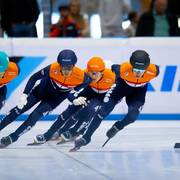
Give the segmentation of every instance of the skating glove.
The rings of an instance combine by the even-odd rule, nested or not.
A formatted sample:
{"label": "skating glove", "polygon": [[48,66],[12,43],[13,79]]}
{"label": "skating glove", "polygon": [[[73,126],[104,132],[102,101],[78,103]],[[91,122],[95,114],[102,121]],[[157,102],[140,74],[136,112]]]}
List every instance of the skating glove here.
{"label": "skating glove", "polygon": [[86,98],[84,97],[79,97],[75,99],[74,98],[73,104],[76,105],[85,105],[86,106],[87,105]]}
{"label": "skating glove", "polygon": [[21,109],[27,104],[27,97],[28,95],[23,93],[21,97],[17,106],[20,110]]}

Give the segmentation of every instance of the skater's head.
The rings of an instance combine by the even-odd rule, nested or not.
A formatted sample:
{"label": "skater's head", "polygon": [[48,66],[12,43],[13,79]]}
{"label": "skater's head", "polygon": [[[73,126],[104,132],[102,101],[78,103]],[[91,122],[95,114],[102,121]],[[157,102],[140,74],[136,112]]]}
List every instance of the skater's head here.
{"label": "skater's head", "polygon": [[61,73],[65,76],[69,76],[72,72],[73,68],[77,62],[77,57],[74,51],[70,50],[66,49],[68,50],[62,50],[59,54],[57,58],[57,62],[60,64],[61,68]]}
{"label": "skater's head", "polygon": [[146,51],[142,50],[137,50],[133,52],[130,58],[130,63],[132,66],[134,75],[138,78],[140,78],[144,73],[148,67],[150,63],[150,60],[149,55]]}
{"label": "skater's head", "polygon": [[0,78],[3,76],[8,67],[9,63],[9,59],[6,53],[2,51],[0,51]]}
{"label": "skater's head", "polygon": [[60,17],[62,18],[60,19],[65,19],[69,16],[70,10],[69,9],[69,5],[62,5],[58,7]]}
{"label": "skater's head", "polygon": [[103,72],[105,69],[105,64],[102,58],[98,57],[93,57],[88,61],[87,65],[87,69],[88,75],[92,78],[92,82],[96,83],[97,82],[100,80],[103,74]]}

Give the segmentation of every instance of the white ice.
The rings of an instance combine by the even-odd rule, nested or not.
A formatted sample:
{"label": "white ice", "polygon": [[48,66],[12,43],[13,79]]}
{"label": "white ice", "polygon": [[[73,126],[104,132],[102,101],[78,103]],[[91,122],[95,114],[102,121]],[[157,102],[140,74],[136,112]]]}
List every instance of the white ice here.
{"label": "white ice", "polygon": [[[5,149],[0,149],[0,180],[82,180],[153,180],[180,180],[180,150],[175,151],[173,147],[175,142],[180,142],[180,121],[138,121],[124,129],[117,135],[103,148],[101,147],[106,139],[105,134],[107,130],[111,126],[113,122],[104,121],[100,127],[93,136],[90,144],[82,148],[77,152],[67,152],[73,147],[73,143],[69,143],[62,145],[56,145],[55,141],[39,146],[26,146],[27,143],[32,142],[33,136],[45,132],[52,123],[51,121],[49,122],[38,122],[32,130],[24,135],[16,142]],[[10,125],[0,132],[0,137],[5,136],[14,131],[22,122],[15,122]]]}

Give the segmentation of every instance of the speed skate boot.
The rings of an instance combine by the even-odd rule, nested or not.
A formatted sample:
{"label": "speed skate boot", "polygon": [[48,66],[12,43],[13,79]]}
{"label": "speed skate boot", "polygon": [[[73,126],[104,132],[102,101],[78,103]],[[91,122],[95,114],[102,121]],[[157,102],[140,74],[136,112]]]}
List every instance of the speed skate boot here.
{"label": "speed skate boot", "polygon": [[74,141],[75,140],[77,136],[73,136],[69,131],[65,131],[67,132],[62,133],[59,138],[59,143],[58,141],[57,145],[62,144],[68,142]]}
{"label": "speed skate boot", "polygon": [[57,132],[55,132],[50,140],[50,141],[54,141],[61,140],[61,135]]}
{"label": "speed skate boot", "polygon": [[119,130],[114,124],[106,133],[106,135],[108,138],[104,143],[102,146],[103,147],[108,143],[110,139],[114,137],[119,131]]}
{"label": "speed skate boot", "polygon": [[174,148],[179,148],[180,150],[180,143],[175,143]]}
{"label": "speed skate boot", "polygon": [[40,135],[36,135],[34,138],[34,142],[38,144],[43,144],[47,141],[46,140],[43,134],[38,134]]}
{"label": "speed skate boot", "polygon": [[119,129],[114,125],[107,131],[106,135],[109,139],[112,138],[118,133]]}
{"label": "speed skate boot", "polygon": [[8,137],[2,137],[0,141],[0,148],[4,148],[11,144],[12,144],[12,140],[10,136],[6,136]]}
{"label": "speed skate boot", "polygon": [[74,152],[80,149],[81,147],[86,145],[87,143],[85,139],[81,137],[81,138],[75,140],[75,144],[74,148],[70,149],[70,152]]}
{"label": "speed skate boot", "polygon": [[45,135],[39,134],[41,135],[36,135],[34,138],[34,142],[32,143],[26,144],[29,146],[34,146],[43,144],[47,141],[46,140],[44,136]]}

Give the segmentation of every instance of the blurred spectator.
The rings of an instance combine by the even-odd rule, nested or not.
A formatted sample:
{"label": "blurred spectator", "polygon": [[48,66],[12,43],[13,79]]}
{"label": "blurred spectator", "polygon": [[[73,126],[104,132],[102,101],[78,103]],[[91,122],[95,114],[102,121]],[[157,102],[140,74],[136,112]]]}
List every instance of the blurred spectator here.
{"label": "blurred spectator", "polygon": [[168,0],[168,4],[167,11],[170,13],[176,15],[174,16],[179,16],[180,18],[180,0]]}
{"label": "blurred spectator", "polygon": [[1,0],[0,6],[1,16],[1,25],[4,32],[10,37],[37,37],[37,32],[35,24],[38,18],[39,14],[39,8],[36,0]]}
{"label": "blurred spectator", "polygon": [[122,36],[123,34],[122,24],[123,20],[123,13],[125,12],[129,12],[131,8],[130,1],[128,0],[99,0],[99,11],[101,23],[102,38],[103,37]]}
{"label": "blurred spectator", "polygon": [[3,34],[1,26],[0,29],[0,37],[3,37]]}
{"label": "blurred spectator", "polygon": [[99,0],[80,0],[81,8],[82,12],[86,13],[87,15],[88,13],[88,17],[94,14],[97,14],[99,5]]}
{"label": "blurred spectator", "polygon": [[140,0],[141,8],[142,12],[145,12],[149,10],[151,2],[151,0]]}
{"label": "blurred spectator", "polygon": [[128,18],[130,20],[130,24],[127,29],[124,30],[124,34],[129,37],[135,36],[136,32],[137,25],[139,20],[139,14],[137,12],[133,11],[129,13]]}
{"label": "blurred spectator", "polygon": [[138,12],[140,14],[144,13],[144,12],[148,11],[151,3],[151,0],[131,0],[131,4],[132,10]]}
{"label": "blurred spectator", "polygon": [[79,26],[80,27],[82,36],[85,37],[89,36],[89,23],[87,19],[85,19],[85,18],[81,13],[81,5],[79,0],[71,0],[70,3],[70,12],[71,16]]}
{"label": "blurred spectator", "polygon": [[58,23],[51,25],[50,32],[49,36],[52,37],[77,37],[81,36],[81,31],[79,25],[74,21],[70,15],[69,6],[67,5],[63,5],[65,6],[59,6],[60,19],[59,19]]}
{"label": "blurred spectator", "polygon": [[4,36],[3,35],[1,24],[1,11],[0,13],[0,37]]}
{"label": "blurred spectator", "polygon": [[138,36],[179,36],[180,34],[178,27],[178,21],[176,16],[169,14],[166,12],[167,6],[167,0],[155,0],[153,1],[152,2],[152,9],[148,12],[144,13],[140,18],[137,29],[136,34]]}

